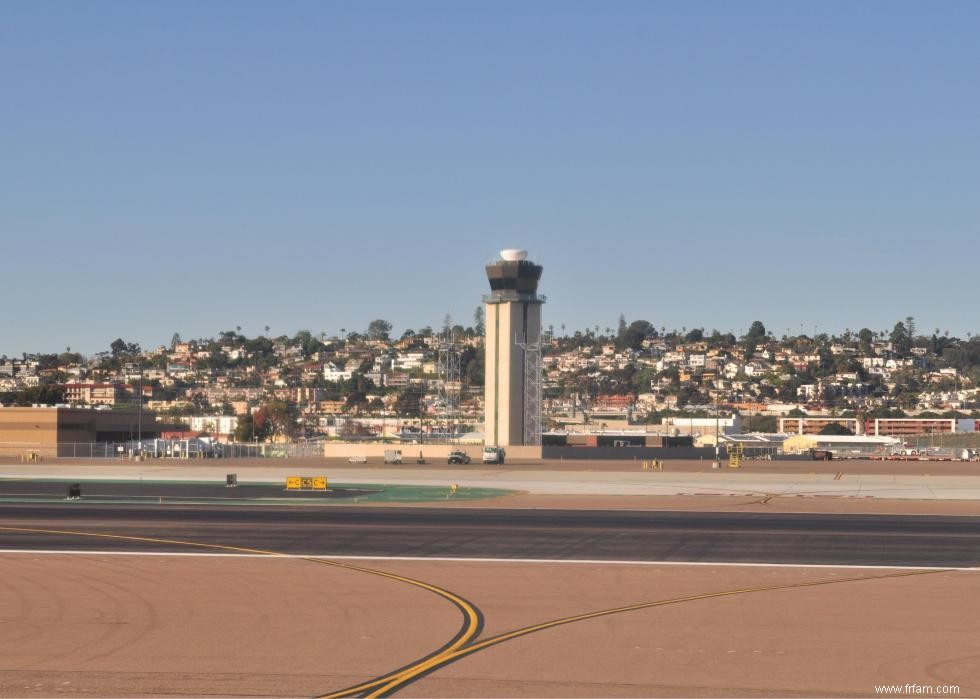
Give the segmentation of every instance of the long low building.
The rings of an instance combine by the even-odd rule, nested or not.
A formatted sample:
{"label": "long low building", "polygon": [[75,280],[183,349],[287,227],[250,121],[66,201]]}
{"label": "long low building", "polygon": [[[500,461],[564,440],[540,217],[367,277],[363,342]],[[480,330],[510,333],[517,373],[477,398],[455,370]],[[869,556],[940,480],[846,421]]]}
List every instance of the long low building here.
{"label": "long low building", "polygon": [[[752,453],[759,452],[775,454],[781,452],[784,442],[792,435],[776,433],[748,433],[744,434],[720,434],[717,439],[718,446],[728,448],[740,444],[745,451]],[[714,447],[716,442],[715,434],[700,436],[695,442],[695,446],[702,447]]]}
{"label": "long low building", "polygon": [[861,433],[861,422],[856,418],[830,417],[780,417],[779,422],[779,432],[789,434],[811,435],[818,434],[826,427],[833,425],[845,428],[856,434]]}
{"label": "long low building", "polygon": [[22,455],[28,452],[36,452],[44,456],[71,455],[78,452],[72,445],[123,442],[135,439],[140,433],[144,439],[157,438],[166,426],[157,422],[155,414],[144,410],[141,417],[136,409],[110,410],[91,408],[52,406],[32,407],[0,407],[0,455]]}
{"label": "long low building", "polygon": [[872,435],[915,435],[938,434],[969,433],[978,431],[979,421],[973,418],[878,418],[865,420],[865,434]]}
{"label": "long low building", "polygon": [[811,417],[780,417],[779,422],[779,432],[806,435],[818,434],[829,425],[844,427],[857,435],[890,436],[965,433],[980,431],[980,420],[973,418],[922,418],[918,417],[896,418],[873,418],[864,419],[827,416],[815,416]]}
{"label": "long low building", "polygon": [[783,452],[789,454],[804,454],[813,449],[831,451],[837,456],[857,456],[888,452],[893,449],[901,446],[901,440],[894,437],[882,436],[848,435],[795,435],[783,441]]}

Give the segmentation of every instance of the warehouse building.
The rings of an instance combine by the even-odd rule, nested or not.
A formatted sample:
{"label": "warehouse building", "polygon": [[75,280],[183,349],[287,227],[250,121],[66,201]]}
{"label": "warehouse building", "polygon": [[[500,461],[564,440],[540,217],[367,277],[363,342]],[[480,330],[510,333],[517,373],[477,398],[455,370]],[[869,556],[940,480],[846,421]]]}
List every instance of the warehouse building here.
{"label": "warehouse building", "polygon": [[154,414],[144,410],[141,418],[136,409],[118,410],[60,406],[38,406],[34,407],[0,407],[0,456],[22,456],[28,452],[36,452],[43,456],[73,455],[73,445],[124,442],[134,439],[141,433],[144,439],[159,437],[163,425],[157,422]]}

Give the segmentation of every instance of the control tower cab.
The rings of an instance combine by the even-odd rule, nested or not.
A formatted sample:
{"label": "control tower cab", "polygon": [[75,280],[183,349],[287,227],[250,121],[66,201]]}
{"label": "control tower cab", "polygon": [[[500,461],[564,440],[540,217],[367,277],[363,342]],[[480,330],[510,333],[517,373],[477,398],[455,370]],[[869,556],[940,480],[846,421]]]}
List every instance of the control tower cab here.
{"label": "control tower cab", "polygon": [[536,294],[543,268],[528,259],[528,252],[520,249],[505,249],[500,252],[500,258],[485,266],[491,292],[483,298],[486,305],[485,380],[485,445],[499,447],[540,444],[540,396],[530,395],[540,391],[540,364],[528,363],[528,346],[538,347],[541,331],[541,307],[545,300]]}

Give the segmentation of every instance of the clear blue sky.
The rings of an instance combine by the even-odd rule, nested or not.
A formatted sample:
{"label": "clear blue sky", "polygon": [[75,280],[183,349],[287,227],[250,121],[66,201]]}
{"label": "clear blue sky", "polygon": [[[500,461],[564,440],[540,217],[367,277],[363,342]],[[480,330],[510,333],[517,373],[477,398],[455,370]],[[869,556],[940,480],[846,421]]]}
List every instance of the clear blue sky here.
{"label": "clear blue sky", "polygon": [[372,318],[387,318],[400,330],[440,324],[447,311],[466,326],[486,289],[482,265],[502,247],[525,247],[544,266],[545,325],[614,327],[620,313],[671,328],[702,326],[743,332],[755,318],[775,332],[883,329],[912,314],[922,330],[979,331],[975,310],[980,262],[980,2],[482,2],[7,2],[0,3],[0,264],[4,288],[0,317],[0,353],[104,349],[117,336],[149,346],[241,326],[246,334],[363,329]]}

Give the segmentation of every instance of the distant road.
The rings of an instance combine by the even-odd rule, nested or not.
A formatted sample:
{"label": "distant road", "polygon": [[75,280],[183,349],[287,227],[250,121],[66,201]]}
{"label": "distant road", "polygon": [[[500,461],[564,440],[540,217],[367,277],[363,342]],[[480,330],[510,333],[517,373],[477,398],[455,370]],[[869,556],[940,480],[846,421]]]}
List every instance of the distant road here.
{"label": "distant road", "polygon": [[67,503],[54,505],[7,504],[0,506],[0,549],[171,551],[194,552],[194,547],[117,539],[5,530],[1,527],[105,533],[237,546],[293,554],[362,556],[469,557],[516,559],[667,561],[682,562],[726,562],[963,567],[980,565],[980,518],[965,517],[603,511],[533,510],[469,510],[402,508],[329,508],[227,507],[109,506]]}
{"label": "distant road", "polygon": [[[364,472],[384,471],[391,474],[412,473],[420,470],[438,473],[479,474],[484,472],[520,474],[529,471],[588,472],[628,472],[641,473],[642,460],[628,457],[629,450],[624,448],[627,455],[619,460],[574,459],[508,460],[504,466],[484,465],[477,460],[463,466],[447,464],[445,459],[428,459],[424,467],[413,464],[384,464],[380,457],[370,458],[366,464],[351,464],[346,458],[302,457],[288,459],[262,458],[239,458],[194,460],[152,459],[141,463],[118,459],[76,459],[68,458],[48,459],[28,469],[33,472],[70,467],[86,469],[107,466],[116,471],[149,472],[160,469],[186,470],[213,467],[215,473],[237,471],[243,475],[254,469],[284,468],[291,469],[328,469],[331,474],[337,471]],[[809,459],[791,459],[770,461],[758,459],[745,459],[737,472],[744,474],[823,474],[832,476],[839,472],[849,475],[921,475],[980,476],[980,463],[956,461],[875,461],[863,459],[841,459],[830,461],[816,461]],[[711,460],[664,458],[664,467],[667,473],[712,473]],[[0,473],[9,469],[23,471],[24,467],[14,457],[0,458]]]}

